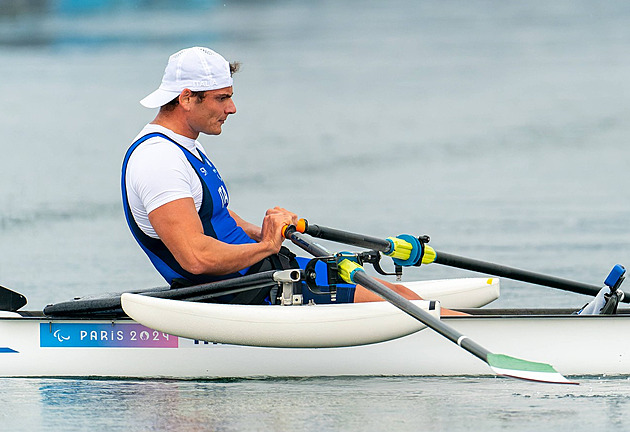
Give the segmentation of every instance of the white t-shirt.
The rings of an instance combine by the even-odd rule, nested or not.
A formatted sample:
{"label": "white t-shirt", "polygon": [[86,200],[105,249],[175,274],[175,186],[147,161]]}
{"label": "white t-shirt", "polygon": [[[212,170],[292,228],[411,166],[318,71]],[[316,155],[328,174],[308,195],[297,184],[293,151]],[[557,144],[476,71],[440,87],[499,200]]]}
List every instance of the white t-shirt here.
{"label": "white t-shirt", "polygon": [[[153,238],[159,238],[149,221],[148,214],[157,208],[172,201],[183,198],[193,198],[197,212],[201,208],[203,196],[203,191],[201,183],[195,171],[181,149],[163,138],[159,137],[153,137],[141,143],[132,153],[127,164],[126,185],[129,205],[134,219],[139,228],[147,235]],[[175,133],[161,125],[147,124],[134,140],[134,141],[148,134],[158,132],[167,136],[172,139],[195,155],[206,152],[198,141]]]}

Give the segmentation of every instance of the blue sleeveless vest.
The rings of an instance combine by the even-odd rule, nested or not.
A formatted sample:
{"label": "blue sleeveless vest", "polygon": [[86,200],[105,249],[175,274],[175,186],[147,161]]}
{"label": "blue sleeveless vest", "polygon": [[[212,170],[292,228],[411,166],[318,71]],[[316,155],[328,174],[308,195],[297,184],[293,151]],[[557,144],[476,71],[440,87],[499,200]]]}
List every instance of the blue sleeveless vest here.
{"label": "blue sleeveless vest", "polygon": [[126,172],[129,159],[134,150],[143,142],[154,137],[159,137],[171,142],[181,149],[200,179],[203,191],[202,203],[198,213],[202,223],[204,234],[226,243],[233,244],[242,244],[254,242],[236,223],[229,213],[227,206],[229,202],[229,196],[224,182],[216,169],[203,152],[199,152],[202,160],[167,136],[161,133],[150,133],[140,138],[131,145],[126,154],[123,163],[121,185],[123,205],[127,222],[134,237],[159,272],[170,285],[174,279],[182,279],[192,284],[198,284],[236,277],[243,275],[247,272],[249,268],[243,269],[236,273],[221,276],[203,275],[196,275],[188,272],[182,268],[161,240],[150,237],[143,232],[135,222],[129,205],[126,186]]}

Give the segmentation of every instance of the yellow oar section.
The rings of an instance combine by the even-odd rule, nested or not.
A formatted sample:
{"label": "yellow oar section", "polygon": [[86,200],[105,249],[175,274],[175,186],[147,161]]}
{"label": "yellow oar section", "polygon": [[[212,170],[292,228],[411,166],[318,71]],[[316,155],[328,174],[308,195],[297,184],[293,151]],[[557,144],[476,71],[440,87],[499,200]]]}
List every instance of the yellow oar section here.
{"label": "yellow oar section", "polygon": [[422,257],[421,262],[423,264],[430,264],[436,261],[437,255],[436,251],[430,246],[426,245],[424,245],[424,253]]}
{"label": "yellow oar section", "polygon": [[361,271],[364,269],[359,264],[349,259],[343,259],[337,264],[338,270],[338,274],[345,282],[350,284],[354,284],[353,280],[354,276],[357,271]]}
{"label": "yellow oar section", "polygon": [[393,246],[392,245],[390,253],[384,252],[384,254],[392,258],[400,260],[407,261],[411,258],[414,251],[414,245],[408,241],[402,238],[396,237],[388,237],[387,240],[389,240]]}

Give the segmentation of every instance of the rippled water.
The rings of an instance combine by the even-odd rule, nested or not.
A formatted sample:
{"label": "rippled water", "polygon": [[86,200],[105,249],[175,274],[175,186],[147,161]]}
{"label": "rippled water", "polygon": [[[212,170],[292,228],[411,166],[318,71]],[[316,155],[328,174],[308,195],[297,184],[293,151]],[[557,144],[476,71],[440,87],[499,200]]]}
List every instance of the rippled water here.
{"label": "rippled water", "polygon": [[[374,235],[429,234],[436,249],[598,284],[615,263],[630,264],[629,152],[630,113],[630,6],[624,2],[569,1],[510,3],[495,1],[244,2],[162,2],[150,7],[141,2],[97,2],[78,11],[70,0],[54,2],[51,12],[0,14],[0,92],[5,105],[0,121],[0,284],[25,293],[31,309],[84,294],[163,284],[129,234],[121,212],[118,181],[121,159],[132,138],[154,114],[137,103],[158,85],[167,56],[184,46],[207,45],[244,65],[234,80],[238,113],[227,121],[222,136],[201,138],[230,188],[231,207],[247,219],[259,222],[266,208],[279,204],[316,223]],[[398,430],[560,430],[622,430],[629,425],[622,414],[629,401],[626,378],[595,377],[576,388],[544,387],[501,379],[378,378],[193,382],[42,380],[2,380],[0,421],[18,430],[84,430],[90,425],[105,430],[380,430],[388,426]],[[498,306],[582,306],[587,297],[505,281]],[[470,274],[434,265],[408,270],[406,279],[454,277]]]}
{"label": "rippled water", "polygon": [[85,430],[134,431],[161,430],[177,431],[302,430],[308,431],[357,430],[373,431],[388,430],[406,431],[419,430],[433,431],[502,430],[526,431],[537,430],[624,430],[628,423],[625,416],[630,398],[630,387],[626,378],[588,379],[580,387],[547,386],[505,379],[461,377],[443,378],[372,378],[357,378],[270,380],[236,380],[211,382],[171,381],[95,381],[11,379],[0,379],[4,391],[0,395],[0,403],[11,411],[3,411],[0,417],[6,430],[48,430],[81,431]]}

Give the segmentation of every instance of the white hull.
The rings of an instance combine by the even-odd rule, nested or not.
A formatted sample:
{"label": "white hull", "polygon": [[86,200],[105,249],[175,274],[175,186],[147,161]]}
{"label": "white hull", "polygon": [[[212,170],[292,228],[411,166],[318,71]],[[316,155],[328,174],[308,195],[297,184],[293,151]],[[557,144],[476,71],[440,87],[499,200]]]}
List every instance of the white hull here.
{"label": "white hull", "polygon": [[[411,335],[381,343],[354,347],[305,349],[285,348],[264,348],[206,343],[170,336],[140,328],[131,320],[108,321],[104,320],[55,320],[27,318],[0,318],[0,376],[145,377],[196,378],[370,375],[490,375],[490,370],[484,363],[432,331],[425,329]],[[630,316],[476,316],[472,317],[443,317],[445,322],[492,351],[551,364],[563,375],[630,374],[630,346],[614,336],[626,334],[630,328]],[[84,341],[102,346],[94,347],[70,347],[59,341],[51,347],[39,346],[50,342],[56,329],[62,329],[56,335],[62,338],[68,324],[73,324],[87,332]],[[111,347],[118,334],[126,344],[136,343],[135,347]],[[147,331],[148,340],[141,342],[143,330]],[[163,347],[149,347],[152,342]]]}
{"label": "white hull", "polygon": [[[16,313],[0,312],[0,377],[119,377],[191,379],[195,378],[384,375],[428,376],[433,375],[492,375],[487,365],[449,341],[427,329],[393,340],[367,345],[338,348],[268,348],[208,343],[167,335],[143,326],[129,319],[110,320],[98,319],[55,319],[43,317],[22,317]],[[596,316],[477,315],[441,318],[448,324],[493,352],[551,364],[563,375],[630,374],[630,346],[617,336],[627,334],[630,329],[630,315]],[[439,300],[444,307],[455,308],[481,306],[498,297],[498,280],[485,280],[475,288],[463,282],[451,281],[450,290],[444,290],[444,281],[406,284],[425,297]]]}

